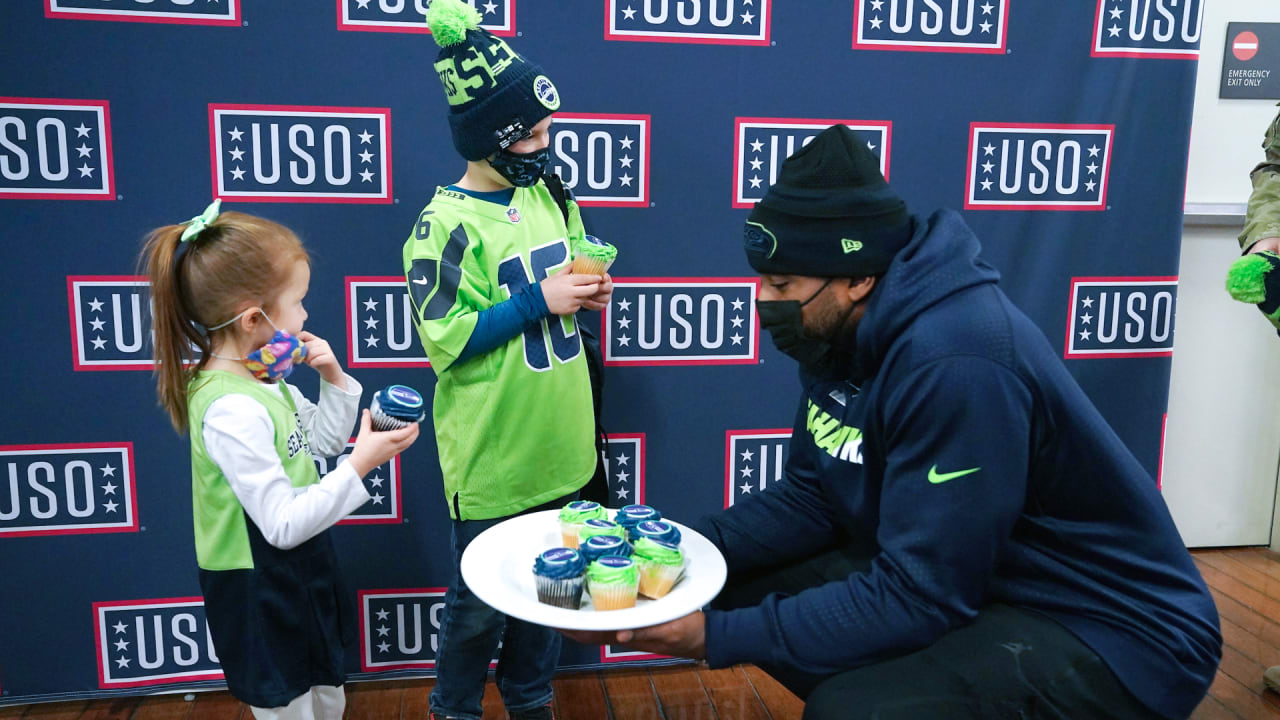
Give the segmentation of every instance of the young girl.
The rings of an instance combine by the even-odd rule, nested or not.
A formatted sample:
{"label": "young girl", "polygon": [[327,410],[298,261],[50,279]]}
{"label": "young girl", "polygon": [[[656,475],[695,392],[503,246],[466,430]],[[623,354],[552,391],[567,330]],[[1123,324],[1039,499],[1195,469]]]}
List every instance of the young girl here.
{"label": "young girl", "polygon": [[[354,638],[354,603],[343,587],[328,528],[370,499],[360,478],[411,445],[418,435],[417,424],[391,432],[371,432],[369,411],[362,413],[357,441],[347,461],[320,479],[311,453],[334,457],[344,451],[363,388],[343,371],[326,341],[301,329],[308,315],[302,305],[311,277],[308,257],[297,237],[287,228],[267,220],[235,212],[220,214],[216,199],[200,217],[152,231],[142,252],[152,288],[157,388],[160,401],[178,432],[190,432],[195,543],[208,624],[231,694],[250,705],[256,718],[341,718],[344,707],[344,647]],[[295,362],[306,362],[322,376],[319,404],[313,404],[285,381]]]}

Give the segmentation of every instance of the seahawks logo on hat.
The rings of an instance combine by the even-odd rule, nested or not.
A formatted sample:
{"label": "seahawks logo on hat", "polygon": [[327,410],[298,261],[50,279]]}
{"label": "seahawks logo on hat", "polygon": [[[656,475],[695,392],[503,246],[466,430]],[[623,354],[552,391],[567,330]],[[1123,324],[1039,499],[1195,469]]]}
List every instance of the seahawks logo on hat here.
{"label": "seahawks logo on hat", "polygon": [[548,109],[552,111],[558,110],[560,106],[560,101],[557,90],[551,80],[544,75],[538,75],[533,82],[533,87],[535,95],[539,101]]}
{"label": "seahawks logo on hat", "polygon": [[772,258],[777,249],[777,240],[773,233],[759,223],[748,221],[744,230],[745,248],[748,253],[760,255],[767,259]]}
{"label": "seahawks logo on hat", "polygon": [[842,238],[841,243],[842,248],[845,254],[856,252],[862,249],[863,242],[846,238]]}

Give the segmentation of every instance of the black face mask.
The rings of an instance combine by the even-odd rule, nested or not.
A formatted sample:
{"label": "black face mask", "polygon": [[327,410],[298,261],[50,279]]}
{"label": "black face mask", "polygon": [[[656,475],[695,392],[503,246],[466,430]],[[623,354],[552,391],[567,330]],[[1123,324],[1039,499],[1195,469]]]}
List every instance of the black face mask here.
{"label": "black face mask", "polygon": [[529,153],[517,154],[502,149],[489,161],[491,166],[511,184],[518,187],[529,187],[535,184],[543,174],[549,162],[549,146]]}
{"label": "black face mask", "polygon": [[[769,332],[775,345],[780,351],[796,360],[808,375],[824,380],[840,380],[849,378],[854,355],[846,342],[834,343],[832,338],[812,337],[804,329],[802,309],[826,289],[833,279],[829,279],[804,302],[792,300],[774,301],[756,300],[757,312],[761,325]],[[835,332],[839,334],[856,304],[855,302],[837,324]]]}

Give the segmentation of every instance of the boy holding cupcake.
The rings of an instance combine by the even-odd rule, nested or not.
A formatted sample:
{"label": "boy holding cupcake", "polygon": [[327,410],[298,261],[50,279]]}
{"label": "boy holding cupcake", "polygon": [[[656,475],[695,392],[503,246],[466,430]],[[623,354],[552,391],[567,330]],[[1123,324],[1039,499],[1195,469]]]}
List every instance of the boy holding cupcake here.
{"label": "boy holding cupcake", "polygon": [[593,404],[586,357],[573,314],[580,309],[600,310],[608,303],[613,287],[607,275],[572,273],[573,247],[586,237],[576,203],[565,197],[564,213],[542,178],[549,159],[549,126],[561,99],[555,86],[540,67],[479,26],[480,14],[460,0],[434,0],[426,19],[441,50],[433,69],[445,88],[453,144],[466,162],[466,172],[453,184],[439,188],[419,217],[403,249],[403,265],[420,338],[438,378],[432,410],[452,532],[454,569],[439,635],[437,682],[430,699],[432,718],[479,718],[487,668],[502,640],[497,671],[504,703],[512,719],[550,718],[551,680],[559,657],[560,639],[552,630],[503,616],[477,599],[457,572],[463,550],[480,532],[512,516],[538,510],[563,508],[591,478],[597,466]]}

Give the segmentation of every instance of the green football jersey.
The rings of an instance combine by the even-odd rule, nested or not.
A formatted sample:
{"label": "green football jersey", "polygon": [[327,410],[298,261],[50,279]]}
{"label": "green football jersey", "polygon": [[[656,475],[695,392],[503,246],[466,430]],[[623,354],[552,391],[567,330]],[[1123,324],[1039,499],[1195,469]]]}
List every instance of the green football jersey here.
{"label": "green football jersey", "polygon": [[206,370],[199,373],[189,384],[188,413],[191,447],[192,486],[195,539],[198,567],[208,570],[250,569],[254,567],[244,510],[224,474],[209,456],[203,441],[203,424],[206,411],[218,398],[231,394],[247,395],[265,406],[274,428],[274,446],[294,488],[306,487],[320,481],[306,434],[302,429],[293,399],[284,383],[266,384],[223,371]]}
{"label": "green football jersey", "polygon": [[439,187],[403,248],[403,263],[417,331],[438,378],[434,396],[433,417],[446,498],[454,519],[488,519],[510,515],[579,489],[590,479],[596,467],[593,407],[589,374],[581,338],[573,316],[552,316],[492,351],[456,364],[476,325],[478,312],[494,306],[571,263],[571,240],[584,234],[576,204],[570,202],[568,231],[560,209],[542,182],[530,188],[517,188],[508,207]]}

